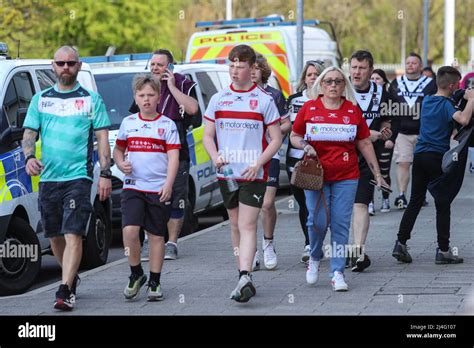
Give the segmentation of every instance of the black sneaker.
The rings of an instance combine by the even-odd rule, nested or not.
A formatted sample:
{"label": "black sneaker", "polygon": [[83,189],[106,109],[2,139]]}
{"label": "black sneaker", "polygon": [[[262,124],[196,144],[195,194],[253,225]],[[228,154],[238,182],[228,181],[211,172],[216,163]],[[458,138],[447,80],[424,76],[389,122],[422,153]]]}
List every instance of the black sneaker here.
{"label": "black sneaker", "polygon": [[402,194],[395,199],[394,204],[398,209],[406,209],[408,204],[407,200],[404,194]]}
{"label": "black sneaker", "polygon": [[364,254],[356,260],[355,264],[356,265],[352,267],[352,272],[361,272],[367,268],[371,265],[371,262],[367,254]]}
{"label": "black sneaker", "polygon": [[410,263],[412,262],[412,258],[408,252],[408,248],[407,246],[402,244],[397,240],[395,244],[394,248],[392,252],[392,256],[398,260],[398,261],[406,263]]}
{"label": "black sneaker", "polygon": [[438,264],[454,264],[463,263],[463,258],[461,258],[453,254],[451,248],[446,252],[442,252],[438,247],[436,250],[436,254],[435,263]]}
{"label": "black sneaker", "polygon": [[76,275],[71,286],[71,288],[70,290],[74,297],[77,298],[76,294],[76,290],[77,286],[81,283],[81,279],[80,279],[79,275]]}
{"label": "black sneaker", "polygon": [[347,256],[346,259],[346,263],[345,268],[352,268],[356,266],[357,258],[357,256]]}
{"label": "black sneaker", "polygon": [[75,297],[71,292],[67,284],[63,284],[61,285],[60,285],[58,290],[56,293],[56,299],[54,303],[54,308],[57,309],[65,311],[72,311],[75,300]]}

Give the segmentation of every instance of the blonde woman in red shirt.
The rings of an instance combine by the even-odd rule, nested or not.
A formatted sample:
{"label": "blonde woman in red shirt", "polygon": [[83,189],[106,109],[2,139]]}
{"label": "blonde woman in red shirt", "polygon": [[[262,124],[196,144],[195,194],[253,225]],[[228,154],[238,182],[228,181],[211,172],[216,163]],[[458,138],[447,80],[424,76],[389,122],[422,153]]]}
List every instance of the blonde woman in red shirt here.
{"label": "blonde woman in red shirt", "polygon": [[[323,243],[328,227],[331,227],[331,245],[325,247],[326,256],[331,256],[330,267],[333,290],[338,291],[348,291],[348,286],[344,280],[345,258],[351,249],[348,243],[352,210],[358,183],[359,174],[357,150],[363,155],[375,177],[379,187],[384,183],[370,138],[370,132],[358,106],[349,80],[338,67],[329,67],[323,71],[310,91],[309,95],[311,99],[301,108],[296,117],[290,139],[293,146],[304,150],[307,155],[315,157],[317,153],[324,170],[323,196],[320,191],[305,190],[306,203],[308,210],[307,224],[310,240],[311,254],[306,276],[307,283],[314,284],[318,280],[320,260],[323,256]],[[328,218],[326,214],[326,203],[328,211]]]}

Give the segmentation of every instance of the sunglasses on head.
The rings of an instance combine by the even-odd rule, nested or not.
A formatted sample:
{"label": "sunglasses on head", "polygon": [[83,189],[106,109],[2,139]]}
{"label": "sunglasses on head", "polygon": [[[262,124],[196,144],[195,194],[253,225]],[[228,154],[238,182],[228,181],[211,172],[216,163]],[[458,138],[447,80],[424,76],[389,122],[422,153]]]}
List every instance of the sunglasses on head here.
{"label": "sunglasses on head", "polygon": [[60,67],[64,67],[62,66],[67,65],[68,67],[72,67],[76,65],[79,62],[75,61],[55,61],[55,64]]}
{"label": "sunglasses on head", "polygon": [[309,60],[307,61],[306,61],[305,65],[314,65],[318,66],[316,65],[324,66],[324,62],[321,60]]}

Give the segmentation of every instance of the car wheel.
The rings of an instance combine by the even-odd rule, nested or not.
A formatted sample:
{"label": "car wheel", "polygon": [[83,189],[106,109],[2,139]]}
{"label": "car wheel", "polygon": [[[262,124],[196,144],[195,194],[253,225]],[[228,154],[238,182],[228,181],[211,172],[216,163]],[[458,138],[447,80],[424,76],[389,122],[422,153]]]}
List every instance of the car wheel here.
{"label": "car wheel", "polygon": [[35,232],[31,227],[27,221],[14,216],[11,220],[2,249],[11,252],[16,251],[17,255],[14,257],[8,257],[0,258],[0,295],[11,295],[25,292],[34,282],[40,271],[41,265],[41,250],[39,241]]}
{"label": "car wheel", "polygon": [[111,242],[112,234],[110,221],[102,203],[98,200],[96,200],[93,207],[93,211],[91,215],[88,232],[86,237],[83,241],[83,254],[81,266],[88,269],[97,267],[103,265],[107,262],[109,249]]}

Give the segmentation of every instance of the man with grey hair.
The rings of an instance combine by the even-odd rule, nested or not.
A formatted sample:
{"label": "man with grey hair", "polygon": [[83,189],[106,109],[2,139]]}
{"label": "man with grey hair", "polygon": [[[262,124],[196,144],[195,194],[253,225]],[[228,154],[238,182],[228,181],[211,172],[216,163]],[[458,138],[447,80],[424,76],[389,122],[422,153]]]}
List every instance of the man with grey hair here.
{"label": "man with grey hair", "polygon": [[[70,46],[63,46],[55,52],[52,68],[58,80],[54,86],[38,93],[32,98],[24,124],[25,130],[22,145],[25,157],[26,172],[31,176],[41,176],[39,187],[39,203],[45,236],[50,239],[52,251],[62,268],[62,282],[56,294],[54,309],[72,310],[75,300],[75,292],[78,278],[77,274],[82,255],[82,238],[86,233],[87,223],[92,210],[90,201],[93,176],[93,131],[97,139],[99,160],[101,171],[98,186],[99,199],[103,201],[109,196],[111,191],[110,148],[108,140],[108,129],[110,122],[102,99],[97,93],[85,89],[76,80],[81,67],[78,52]],[[41,159],[35,157],[35,144],[39,132],[41,136]]]}

